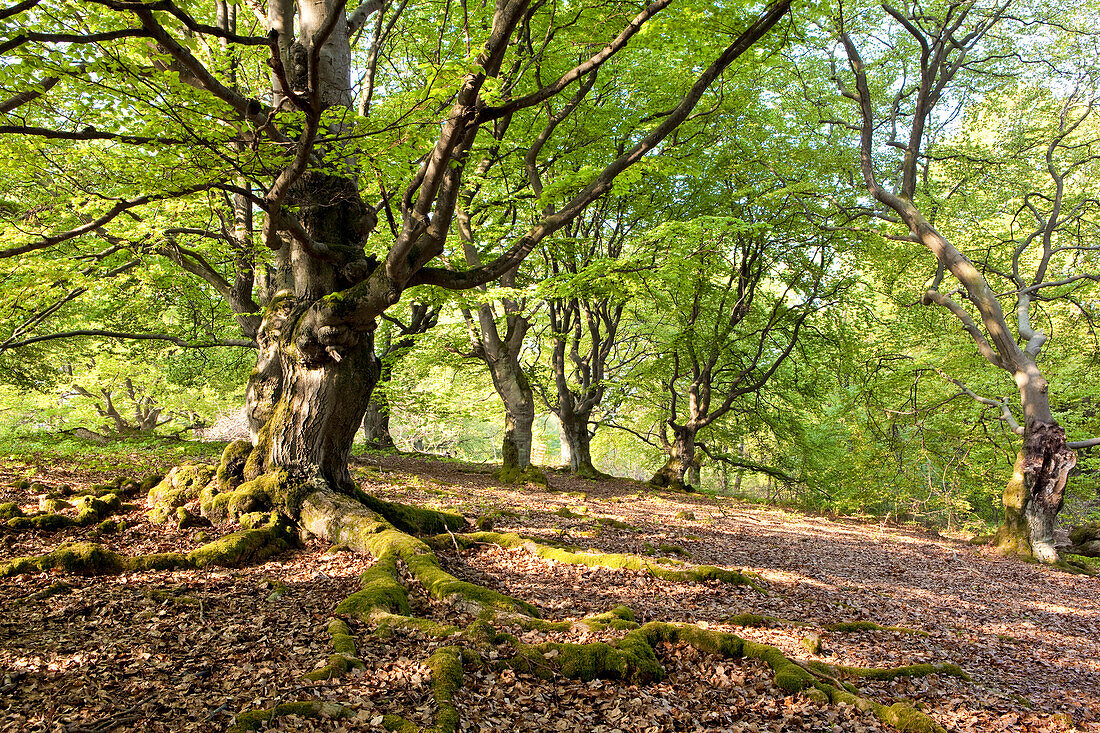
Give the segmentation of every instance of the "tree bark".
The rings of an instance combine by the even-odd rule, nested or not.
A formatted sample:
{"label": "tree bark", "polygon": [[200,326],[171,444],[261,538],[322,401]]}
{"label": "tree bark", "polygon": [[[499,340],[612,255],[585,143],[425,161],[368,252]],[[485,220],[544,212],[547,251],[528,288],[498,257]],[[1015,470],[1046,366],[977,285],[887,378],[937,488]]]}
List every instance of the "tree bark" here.
{"label": "tree bark", "polygon": [[591,433],[588,428],[590,412],[568,409],[567,402],[563,401],[558,412],[561,428],[560,434],[563,441],[563,458],[567,458],[570,473],[583,478],[598,478],[601,474],[593,465],[591,457]]}
{"label": "tree bark", "polygon": [[394,449],[395,445],[390,429],[390,411],[387,399],[381,390],[375,389],[366,409],[362,424],[364,438],[369,447],[376,449]]}
{"label": "tree bark", "polygon": [[534,409],[534,396],[525,374],[518,364],[502,364],[498,363],[490,364],[490,370],[494,384],[503,401],[506,413],[504,434],[502,444],[502,469],[506,471],[512,469],[522,471],[531,465],[531,451],[533,439]]}
{"label": "tree bark", "polygon": [[673,438],[667,445],[668,457],[665,464],[654,475],[650,480],[651,485],[689,491],[693,488],[685,479],[693,469],[697,468],[695,439],[696,431],[689,427],[673,426]]}

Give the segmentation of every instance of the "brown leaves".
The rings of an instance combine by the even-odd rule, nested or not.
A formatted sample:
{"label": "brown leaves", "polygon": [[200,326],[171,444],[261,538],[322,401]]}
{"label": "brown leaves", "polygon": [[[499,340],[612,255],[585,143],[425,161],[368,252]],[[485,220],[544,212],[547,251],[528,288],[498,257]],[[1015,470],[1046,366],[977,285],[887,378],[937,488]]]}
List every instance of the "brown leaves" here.
{"label": "brown leaves", "polygon": [[[495,509],[497,529],[568,542],[589,549],[637,553],[663,545],[684,548],[696,562],[760,573],[777,592],[770,597],[724,585],[669,583],[636,572],[578,567],[541,560],[524,551],[488,547],[440,556],[449,573],[535,603],[552,620],[574,619],[627,604],[640,620],[691,621],[776,646],[793,659],[809,658],[799,642],[810,633],[820,634],[828,664],[859,666],[957,662],[975,677],[975,683],[940,677],[853,682],[883,704],[900,697],[914,702],[952,731],[1100,732],[1100,581],[976,554],[960,543],[874,525],[830,521],[762,507],[712,502],[700,496],[658,495],[631,481],[576,482],[552,473],[551,492],[499,487],[482,468],[398,457],[372,472],[366,488],[390,499],[459,507],[471,518]],[[379,639],[368,625],[348,619],[366,667],[337,680],[307,684],[300,676],[324,663],[332,650],[326,627],[336,604],[354,589],[370,560],[315,544],[282,559],[242,570],[135,574],[99,579],[44,574],[0,581],[0,731],[117,730],[218,731],[240,711],[308,698],[338,702],[358,710],[353,719],[276,719],[271,728],[335,731],[380,731],[384,714],[400,714],[420,726],[431,725],[435,712],[425,660],[440,646],[456,643],[401,630]],[[662,645],[658,654],[667,674],[661,683],[641,687],[598,681],[583,683],[469,666],[455,699],[463,731],[520,732],[808,731],[851,733],[886,730],[877,720],[846,705],[824,705],[780,690],[762,662],[721,660],[681,646]],[[107,539],[116,550],[130,554],[192,548],[196,532],[150,527],[139,510],[123,514],[129,528]],[[611,641],[623,632],[591,630],[577,623],[564,632],[507,630],[529,643]],[[450,624],[473,620],[459,609],[432,600],[414,584],[410,600],[416,614]],[[67,529],[51,536],[12,536],[5,557],[86,535]],[[928,637],[891,631],[828,631],[827,623],[861,620],[928,631]],[[726,620],[746,611],[781,619],[761,626],[734,626]],[[70,587],[42,593],[60,580]],[[569,506],[572,518],[555,513]]]}

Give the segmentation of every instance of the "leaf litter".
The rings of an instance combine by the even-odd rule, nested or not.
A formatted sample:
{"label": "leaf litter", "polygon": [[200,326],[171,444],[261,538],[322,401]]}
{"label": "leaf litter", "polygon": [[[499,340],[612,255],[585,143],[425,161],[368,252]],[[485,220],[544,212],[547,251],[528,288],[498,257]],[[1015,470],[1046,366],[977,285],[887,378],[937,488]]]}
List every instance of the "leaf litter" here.
{"label": "leaf litter", "polygon": [[[950,539],[887,525],[814,517],[763,506],[661,492],[629,480],[581,481],[551,472],[549,489],[498,486],[484,467],[399,454],[357,461],[364,489],[384,499],[459,509],[470,519],[493,514],[495,529],[595,550],[664,556],[755,573],[767,583],[769,595],[713,582],[686,584],[657,580],[638,571],[573,566],[494,546],[439,553],[445,568],[459,577],[532,602],[550,620],[576,619],[626,604],[640,621],[687,621],[775,646],[792,659],[862,667],[951,662],[961,665],[973,681],[937,676],[856,681],[862,691],[883,703],[906,699],[954,731],[1100,731],[1100,580],[1007,560]],[[308,682],[301,676],[322,665],[332,650],[325,630],[337,603],[353,591],[371,560],[310,540],[301,548],[263,564],[242,569],[138,573],[98,578],[44,573],[0,580],[0,731],[225,731],[239,712],[310,698],[336,702],[358,710],[352,719],[275,718],[268,728],[323,731],[382,730],[383,715],[399,714],[424,727],[434,720],[427,656],[451,642],[400,629],[382,638],[360,621],[349,620],[366,668],[334,681]],[[667,677],[645,687],[598,680],[585,682],[469,667],[455,701],[462,731],[588,731],[607,733],[683,731],[815,731],[861,733],[890,729],[848,705],[823,705],[776,688],[767,665],[755,660],[728,660],[667,643],[658,650]],[[123,533],[96,538],[127,554],[193,549],[199,532],[150,526],[141,510],[130,510]],[[4,534],[1,558],[50,550],[60,541],[89,539],[91,528],[70,528],[59,532]],[[578,624],[565,632],[514,632],[528,643],[609,641],[619,632],[593,632]],[[473,619],[421,592],[410,594],[415,614],[446,623],[465,623]],[[830,631],[825,627],[840,621],[867,621],[926,633],[882,630]],[[819,634],[823,649],[814,656],[801,643],[808,633]],[[77,476],[67,467],[63,481],[104,482],[111,475]],[[770,618],[759,624],[737,625],[746,612]],[[30,495],[7,498],[33,505]]]}

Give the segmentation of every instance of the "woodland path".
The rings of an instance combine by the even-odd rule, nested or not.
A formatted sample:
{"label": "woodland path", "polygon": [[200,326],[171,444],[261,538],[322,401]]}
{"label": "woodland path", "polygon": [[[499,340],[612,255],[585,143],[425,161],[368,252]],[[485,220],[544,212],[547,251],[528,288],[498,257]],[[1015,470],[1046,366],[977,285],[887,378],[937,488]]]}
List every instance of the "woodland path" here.
{"label": "woodland path", "polygon": [[[779,647],[788,657],[855,666],[886,667],[925,662],[954,662],[971,675],[972,682],[938,675],[859,684],[882,703],[907,698],[951,731],[1100,731],[1100,580],[998,558],[954,540],[886,525],[815,517],[763,506],[652,490],[631,480],[579,481],[551,473],[550,489],[500,487],[485,467],[410,456],[371,456],[355,461],[364,490],[389,500],[452,508],[473,519],[496,511],[494,530],[557,539],[595,550],[666,555],[756,573],[768,584],[768,597],[740,585],[673,583],[630,571],[566,565],[494,546],[439,555],[450,573],[534,603],[546,619],[578,618],[626,604],[639,620],[690,621]],[[384,639],[357,627],[366,672],[324,682],[305,682],[300,676],[323,663],[331,648],[325,627],[337,602],[358,588],[357,578],[371,560],[312,541],[290,553],[245,569],[135,573],[98,579],[45,573],[0,579],[0,731],[221,731],[243,710],[313,697],[351,705],[360,711],[352,720],[276,719],[273,730],[381,730],[381,715],[396,712],[422,725],[430,722],[428,654],[446,642],[402,630]],[[667,678],[649,686],[558,679],[549,683],[522,674],[469,670],[455,703],[467,731],[849,731],[890,730],[870,716],[845,706],[820,705],[775,687],[766,665],[754,660],[727,661],[680,646],[661,650]],[[114,478],[109,468],[87,469],[62,461],[37,467],[0,459],[0,501],[17,501],[32,509],[37,497],[7,487],[30,470],[46,485],[68,483],[77,488]],[[124,513],[127,529],[97,540],[130,554],[193,549],[203,529],[178,531],[148,524],[141,508]],[[72,528],[49,534],[21,533],[0,535],[0,560],[48,551],[62,540],[87,539],[90,529]],[[458,612],[423,595],[412,599],[416,614],[454,621]],[[928,632],[824,630],[828,623],[866,621]],[[528,632],[525,641],[593,639],[593,632],[576,630],[564,633]],[[735,625],[730,619],[745,612],[808,624]],[[819,632],[825,649],[814,657],[801,644],[809,632]],[[44,599],[42,592],[60,580],[71,589]]]}

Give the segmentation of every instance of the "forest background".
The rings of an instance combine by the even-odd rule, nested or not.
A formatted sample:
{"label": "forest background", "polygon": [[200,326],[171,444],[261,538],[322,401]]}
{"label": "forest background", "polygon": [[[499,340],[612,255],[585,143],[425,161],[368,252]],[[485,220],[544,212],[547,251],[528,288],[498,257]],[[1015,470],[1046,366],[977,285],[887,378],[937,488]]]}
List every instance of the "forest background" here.
{"label": "forest background", "polygon": [[[602,9],[538,3],[524,11],[508,51],[511,67],[490,75],[478,105],[499,111],[461,161],[465,178],[452,195],[440,271],[462,274],[515,259],[480,286],[412,280],[371,324],[378,375],[358,443],[476,460],[565,465],[582,474],[612,473],[833,512],[866,514],[981,535],[1001,524],[1003,497],[1028,421],[979,294],[876,187],[875,172],[984,278],[1018,352],[1040,363],[1053,417],[1080,451],[1068,478],[1064,523],[1096,519],[1100,471],[1089,440],[1100,434],[1096,405],[1100,132],[1095,113],[1100,64],[1091,8],[1052,8],[1043,3],[771,6],[773,31],[712,78],[682,115],[683,96],[694,75],[755,16],[748,5],[698,2],[616,7],[607,18],[635,18],[618,37],[595,22]],[[317,257],[292,215],[308,208],[277,176],[308,146],[328,176],[354,169],[365,205],[355,225],[370,233],[362,258],[343,265],[369,273],[400,244],[437,142],[439,112],[455,102],[479,62],[477,37],[494,9],[425,5],[365,3],[348,11],[346,32],[355,37],[347,98],[312,112],[293,88],[318,93],[312,56],[273,70],[268,32],[274,10],[222,3],[20,3],[4,10],[0,161],[4,246],[0,253],[0,423],[7,443],[161,435],[239,438],[249,427],[239,413],[254,371],[261,316],[274,308],[283,256],[267,238],[281,237]],[[517,259],[505,246],[538,220],[571,213]],[[290,102],[258,111],[233,106],[252,95],[270,105],[272,83]],[[258,142],[272,119],[290,136]],[[643,151],[606,177],[633,144]],[[645,148],[663,121],[678,121]],[[597,180],[605,188],[576,205]]]}

